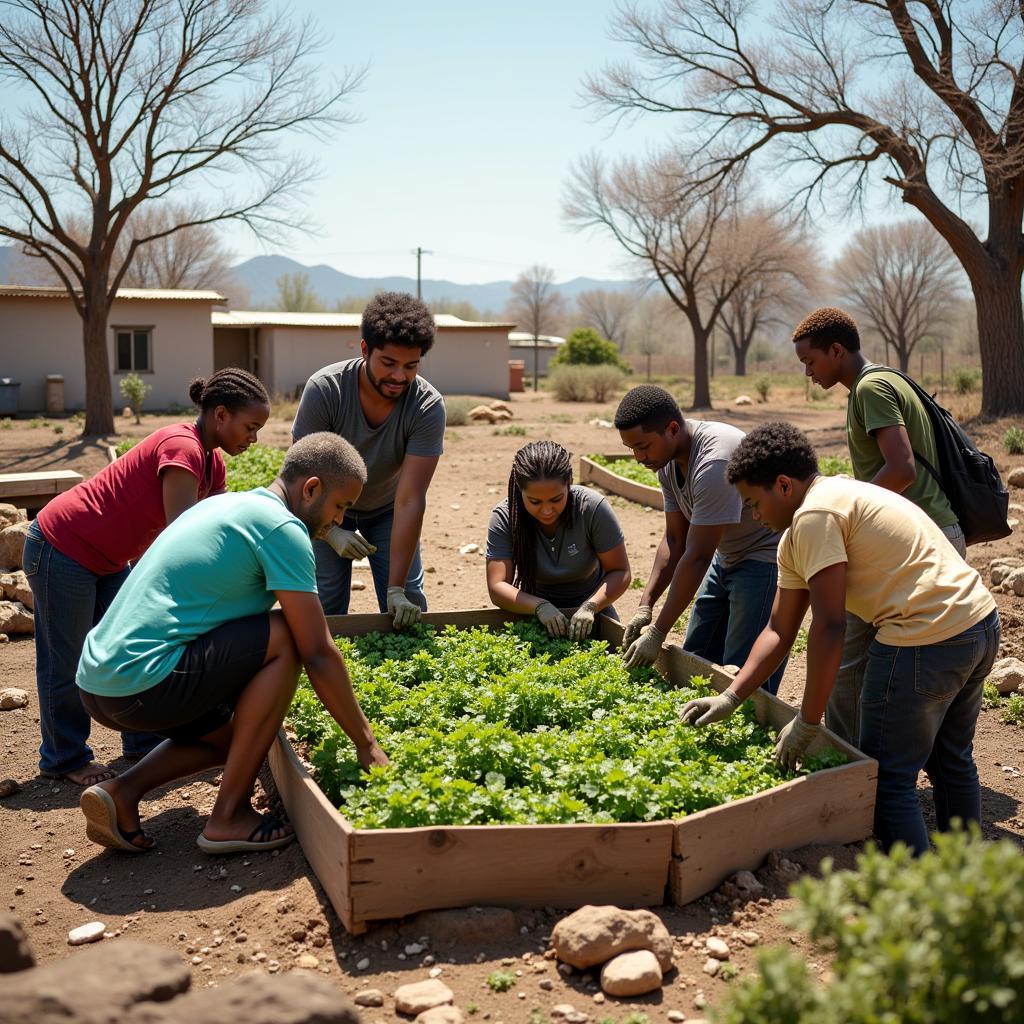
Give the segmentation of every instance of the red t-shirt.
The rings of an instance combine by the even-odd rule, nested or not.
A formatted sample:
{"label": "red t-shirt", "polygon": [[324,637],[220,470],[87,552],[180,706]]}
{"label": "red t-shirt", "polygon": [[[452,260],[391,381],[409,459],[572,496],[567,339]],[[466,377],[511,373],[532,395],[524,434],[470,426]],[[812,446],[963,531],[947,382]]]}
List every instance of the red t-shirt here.
{"label": "red t-shirt", "polygon": [[55,548],[99,576],[118,572],[128,563],[138,559],[166,525],[161,474],[166,467],[181,467],[197,477],[199,500],[226,490],[226,465],[218,449],[206,456],[195,424],[175,424],[155,431],[92,478],[53,498],[36,517],[43,535]]}

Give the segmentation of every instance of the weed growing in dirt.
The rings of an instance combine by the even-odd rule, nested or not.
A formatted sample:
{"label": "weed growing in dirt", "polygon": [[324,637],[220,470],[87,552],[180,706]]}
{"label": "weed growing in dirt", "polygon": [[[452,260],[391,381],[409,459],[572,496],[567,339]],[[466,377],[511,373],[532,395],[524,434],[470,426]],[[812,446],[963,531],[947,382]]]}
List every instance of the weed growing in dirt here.
{"label": "weed growing in dirt", "polygon": [[28,421],[27,425],[29,429],[37,429],[43,425],[43,421],[39,419],[32,419]]}
{"label": "weed growing in dirt", "polygon": [[5,418],[2,420],[0,420],[0,429],[8,430],[12,429],[13,425],[13,420],[10,418]]}
{"label": "weed growing in dirt", "polygon": [[466,1013],[472,1016],[479,1012],[479,1005],[475,1002],[469,1002],[466,1006]]}
{"label": "weed growing in dirt", "polygon": [[496,429],[492,433],[497,436],[518,436],[522,437],[527,435],[527,429],[521,425],[510,425],[505,427]]}
{"label": "weed growing in dirt", "polygon": [[980,378],[980,371],[976,369],[960,367],[955,367],[952,371],[952,376],[954,388],[958,395],[967,395],[973,393]]}
{"label": "weed growing in dirt", "polygon": [[761,403],[766,403],[769,397],[771,388],[771,379],[767,374],[763,374],[756,377],[753,382],[754,388],[758,395]]}
{"label": "weed growing in dirt", "polygon": [[638,577],[633,577],[630,582],[629,589],[634,590],[642,590],[646,584],[646,580]]}
{"label": "weed growing in dirt", "polygon": [[446,419],[447,426],[462,426],[468,424],[469,420],[468,414],[475,404],[466,399],[448,398],[444,400]]}
{"label": "weed growing in dirt", "polygon": [[994,684],[990,682],[984,682],[982,705],[984,709],[992,710],[1001,707],[1003,703],[1003,698]]}
{"label": "weed growing in dirt", "polygon": [[798,655],[806,652],[808,641],[808,632],[806,628],[801,627],[791,649],[791,654]]}
{"label": "weed growing in dirt", "polygon": [[55,424],[53,427],[53,432],[57,435],[62,435],[65,429],[62,424]]}
{"label": "weed growing in dirt", "polygon": [[1018,694],[1011,694],[1007,700],[1001,718],[1004,723],[1019,726],[1024,726],[1024,695]]}
{"label": "weed growing in dirt", "polygon": [[1003,443],[1006,450],[1009,454],[1024,454],[1024,429],[1016,427],[1010,427],[1005,433],[1003,439]]}
{"label": "weed growing in dirt", "polygon": [[633,1011],[622,1018],[621,1024],[649,1024],[649,1018],[647,1014],[639,1011]]}
{"label": "weed growing in dirt", "polygon": [[496,992],[505,992],[512,988],[516,982],[516,975],[510,972],[499,970],[495,970],[488,975],[486,982],[489,988]]}

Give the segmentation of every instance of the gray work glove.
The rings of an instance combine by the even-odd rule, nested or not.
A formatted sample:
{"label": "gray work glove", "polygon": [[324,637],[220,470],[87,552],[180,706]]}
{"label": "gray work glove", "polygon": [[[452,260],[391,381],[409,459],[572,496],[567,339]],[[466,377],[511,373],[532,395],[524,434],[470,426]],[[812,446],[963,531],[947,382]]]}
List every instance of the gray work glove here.
{"label": "gray work glove", "polygon": [[681,708],[679,716],[681,721],[695,727],[703,727],[724,720],[732,715],[742,702],[738,695],[729,689],[714,696],[697,698],[689,701]]}
{"label": "gray work glove", "polygon": [[388,613],[393,615],[393,624],[396,629],[401,630],[420,621],[422,611],[419,606],[409,600],[405,593],[404,588],[400,586],[388,587],[387,596],[387,603]]}
{"label": "gray work glove", "polygon": [[804,756],[808,748],[820,730],[820,725],[807,723],[798,713],[790,722],[779,731],[775,751],[775,761],[781,767],[789,769],[795,769]]}
{"label": "gray work glove", "polygon": [[646,630],[638,639],[634,640],[626,650],[623,659],[624,664],[627,669],[652,665],[656,661],[662,645],[667,635],[652,624]]}
{"label": "gray work glove", "polygon": [[325,536],[324,539],[340,557],[357,561],[366,557],[376,552],[376,547],[368,541],[356,530],[351,531],[343,529],[336,525],[332,525]]}
{"label": "gray work glove", "polygon": [[588,638],[593,630],[594,623],[598,610],[595,602],[588,601],[583,603],[573,615],[569,621],[568,635],[571,640],[579,642]]}
{"label": "gray work glove", "polygon": [[628,624],[625,629],[622,642],[622,649],[628,648],[640,635],[643,627],[650,625],[652,621],[652,608],[648,605],[641,605]]}
{"label": "gray work glove", "polygon": [[569,627],[569,621],[562,612],[548,601],[542,601],[535,609],[536,616],[551,637],[566,637]]}

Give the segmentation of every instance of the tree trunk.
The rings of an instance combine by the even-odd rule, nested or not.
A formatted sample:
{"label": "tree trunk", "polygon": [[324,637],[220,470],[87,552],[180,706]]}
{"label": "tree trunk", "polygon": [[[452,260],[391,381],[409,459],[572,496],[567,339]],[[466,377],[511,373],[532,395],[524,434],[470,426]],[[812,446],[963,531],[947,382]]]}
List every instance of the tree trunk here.
{"label": "tree trunk", "polygon": [[976,305],[979,348],[982,365],[983,394],[981,412],[989,417],[1024,413],[1024,311],[1021,299],[1021,273],[1007,270],[1000,274],[986,275],[985,279],[971,278]]}
{"label": "tree trunk", "polygon": [[533,389],[535,393],[538,389],[539,365],[539,338],[536,333],[534,336],[533,355]]}
{"label": "tree trunk", "polygon": [[733,345],[734,357],[734,371],[736,376],[746,376],[747,370],[746,364],[747,358],[747,347],[742,345],[738,347]]}
{"label": "tree trunk", "polygon": [[83,318],[83,341],[85,368],[85,379],[86,413],[83,431],[84,435],[108,435],[114,433],[111,379],[107,340],[107,325],[109,305],[104,297],[86,298],[86,306]]}
{"label": "tree trunk", "polygon": [[900,370],[909,375],[909,368],[910,352],[904,347],[898,347],[894,346],[894,350],[897,355]]}
{"label": "tree trunk", "polygon": [[647,382],[651,382],[651,366],[652,358],[651,353],[648,353],[646,357],[646,376]]}
{"label": "tree trunk", "polygon": [[694,345],[694,400],[690,408],[693,410],[712,409],[710,392],[708,347],[709,331],[705,329],[698,329],[690,320],[693,327]]}

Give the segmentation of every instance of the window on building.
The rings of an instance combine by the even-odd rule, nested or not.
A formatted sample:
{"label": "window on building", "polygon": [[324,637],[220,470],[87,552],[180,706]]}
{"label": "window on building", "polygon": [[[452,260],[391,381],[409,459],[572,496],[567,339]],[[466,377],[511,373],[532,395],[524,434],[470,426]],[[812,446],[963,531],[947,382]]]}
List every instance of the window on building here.
{"label": "window on building", "polygon": [[152,372],[152,328],[115,328],[115,372]]}

